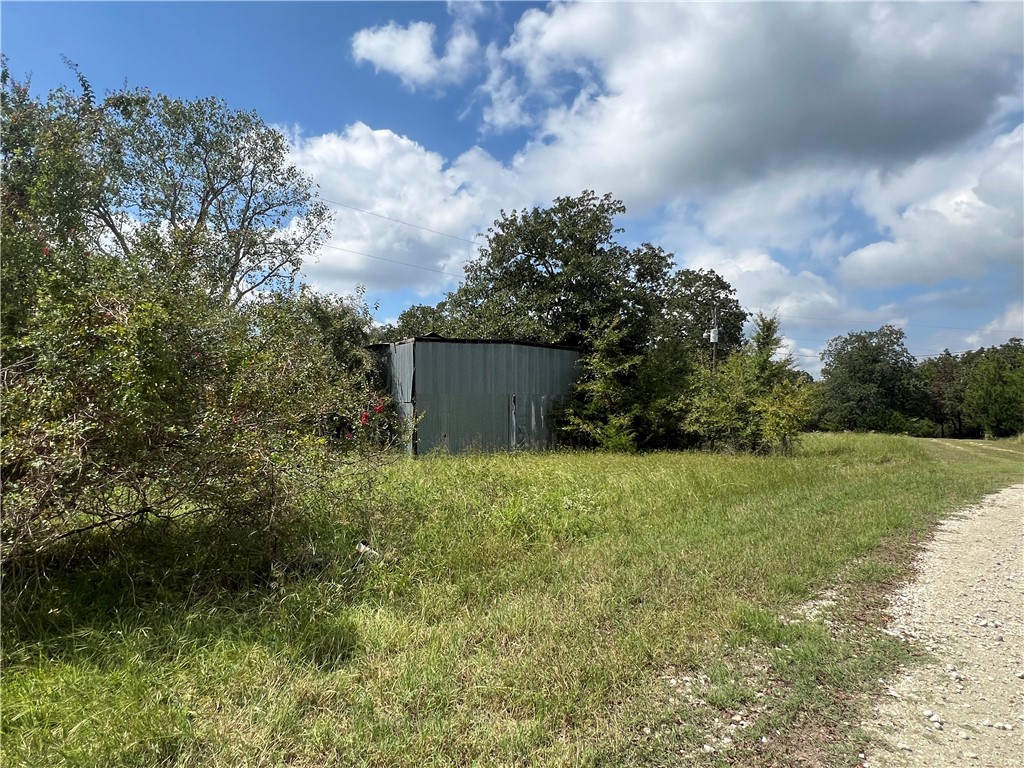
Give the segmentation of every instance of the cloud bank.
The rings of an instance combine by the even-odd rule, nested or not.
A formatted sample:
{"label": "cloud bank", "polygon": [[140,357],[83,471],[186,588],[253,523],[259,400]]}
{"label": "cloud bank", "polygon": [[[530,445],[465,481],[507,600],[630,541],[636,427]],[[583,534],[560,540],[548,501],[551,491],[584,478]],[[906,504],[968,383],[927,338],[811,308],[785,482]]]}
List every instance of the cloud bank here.
{"label": "cloud bank", "polygon": [[[734,284],[746,305],[779,309],[800,330],[800,317],[890,322],[914,312],[940,312],[943,303],[966,307],[984,297],[991,322],[986,338],[1021,325],[1024,134],[1021,99],[1024,20],[1020,4],[555,4],[523,11],[508,35],[481,28],[479,6],[456,9],[441,53],[434,24],[417,21],[362,30],[352,38],[352,56],[398,78],[407,89],[462,89],[474,105],[462,118],[477,121],[480,140],[453,158],[442,157],[414,139],[359,123],[336,134],[295,138],[294,157],[321,183],[323,197],[471,240],[504,209],[549,203],[554,197],[592,189],[621,197],[632,215],[626,234],[654,241],[677,253],[679,265],[715,268]],[[353,281],[430,296],[453,285],[473,245],[340,208],[332,245],[443,271],[452,275],[406,268],[337,251],[309,271],[331,288]],[[509,152],[484,149],[505,134],[522,137]]]}

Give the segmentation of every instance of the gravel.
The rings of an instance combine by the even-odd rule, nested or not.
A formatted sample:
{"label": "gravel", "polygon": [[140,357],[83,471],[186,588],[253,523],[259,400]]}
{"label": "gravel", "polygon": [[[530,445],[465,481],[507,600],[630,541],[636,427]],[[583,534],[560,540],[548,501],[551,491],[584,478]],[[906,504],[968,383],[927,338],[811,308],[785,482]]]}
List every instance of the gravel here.
{"label": "gravel", "polygon": [[873,721],[864,725],[881,744],[866,752],[861,765],[879,767],[979,765],[1012,768],[1024,765],[1024,483],[996,493],[941,524],[933,541],[921,553],[916,561],[917,578],[894,597],[891,609],[893,619],[886,631],[920,643],[932,655],[928,663],[882,683]]}

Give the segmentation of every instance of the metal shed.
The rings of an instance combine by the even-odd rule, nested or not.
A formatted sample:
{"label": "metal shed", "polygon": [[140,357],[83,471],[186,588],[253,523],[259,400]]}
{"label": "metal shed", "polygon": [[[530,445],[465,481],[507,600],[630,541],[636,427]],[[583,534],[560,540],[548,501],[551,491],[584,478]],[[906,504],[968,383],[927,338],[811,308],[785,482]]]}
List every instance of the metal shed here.
{"label": "metal shed", "polygon": [[520,448],[546,448],[552,445],[551,411],[554,406],[565,401],[576,378],[579,352],[571,348],[536,343],[446,338],[433,335],[370,347],[382,357],[389,389],[401,417],[416,424],[407,450],[414,455],[442,448],[454,453],[469,450],[514,450]]}

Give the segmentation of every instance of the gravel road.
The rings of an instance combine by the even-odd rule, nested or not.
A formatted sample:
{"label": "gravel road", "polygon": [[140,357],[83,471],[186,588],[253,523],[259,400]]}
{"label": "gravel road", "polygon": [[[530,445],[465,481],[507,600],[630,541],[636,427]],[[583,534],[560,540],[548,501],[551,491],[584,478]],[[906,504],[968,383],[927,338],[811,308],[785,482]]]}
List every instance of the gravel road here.
{"label": "gravel road", "polygon": [[1024,485],[1016,485],[988,497],[941,524],[933,541],[918,555],[916,579],[894,596],[889,632],[924,644],[933,660],[883,684],[884,695],[867,730],[883,743],[865,755],[862,764],[870,768],[914,766],[987,766],[1013,768],[1024,766]]}

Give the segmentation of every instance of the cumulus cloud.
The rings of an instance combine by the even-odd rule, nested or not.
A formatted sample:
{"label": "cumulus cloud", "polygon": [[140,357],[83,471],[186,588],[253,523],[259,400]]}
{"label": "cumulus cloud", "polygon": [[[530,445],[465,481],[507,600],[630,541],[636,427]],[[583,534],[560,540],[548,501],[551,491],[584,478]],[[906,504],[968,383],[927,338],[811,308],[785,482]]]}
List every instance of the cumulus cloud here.
{"label": "cumulus cloud", "polygon": [[754,249],[732,250],[716,248],[707,248],[689,253],[682,259],[683,267],[713,269],[727,280],[736,290],[739,302],[750,311],[761,311],[768,315],[776,313],[794,320],[828,318],[841,323],[852,317],[861,318],[874,315],[883,322],[887,319],[885,313],[848,306],[843,296],[821,276],[808,270],[794,271],[765,252]]}
{"label": "cumulus cloud", "polygon": [[372,63],[378,71],[386,71],[398,76],[407,87],[413,89],[463,82],[468,75],[479,51],[479,44],[473,30],[464,24],[456,24],[446,43],[443,55],[439,56],[435,53],[436,27],[428,22],[413,22],[404,27],[391,22],[385,25],[357,31],[352,40],[352,50],[355,61]]}
{"label": "cumulus cloud", "polygon": [[819,261],[826,261],[829,254],[837,254],[848,237],[835,229],[843,212],[848,206],[849,198],[860,182],[861,174],[810,168],[784,173],[774,173],[706,200],[698,206],[696,217],[708,239],[738,247],[757,247],[802,252]]}
{"label": "cumulus cloud", "polygon": [[821,275],[809,270],[795,270],[760,249],[695,248],[681,259],[681,266],[696,269],[713,269],[735,288],[737,298],[747,311],[779,316],[785,331],[784,344],[801,368],[815,375],[821,370],[818,356],[829,339],[855,328],[877,328],[886,323],[904,327],[908,322],[900,308],[893,306],[867,306],[856,303]]}
{"label": "cumulus cloud", "polygon": [[514,75],[509,72],[507,66],[502,60],[498,47],[492,44],[487,47],[486,57],[489,73],[486,81],[479,89],[488,95],[489,101],[483,108],[483,120],[486,129],[499,132],[532,124],[532,118],[526,105],[526,99]]}
{"label": "cumulus cloud", "polygon": [[[422,22],[363,30],[352,39],[355,58],[399,76],[410,89],[469,81],[479,98],[481,141],[501,156],[473,146],[450,162],[407,138],[356,124],[342,134],[306,139],[297,148],[329,198],[471,238],[501,210],[546,202],[585,189],[614,193],[650,228],[643,235],[680,254],[680,266],[713,267],[736,287],[742,304],[783,315],[789,344],[805,366],[827,338],[854,328],[906,323],[908,314],[938,324],[943,306],[1015,307],[1022,290],[1022,130],[1020,126],[1024,9],[1018,4],[700,4],[561,3],[523,10],[508,40],[490,39],[482,51],[472,26],[493,7],[452,3],[453,29],[440,54],[435,26]],[[456,272],[473,247],[342,210],[333,244]],[[425,293],[454,284],[451,278],[324,254],[334,280],[378,277],[391,287],[415,285]],[[528,139],[514,149],[495,135],[524,128]]]}
{"label": "cumulus cloud", "polygon": [[510,93],[507,79],[493,89],[496,104],[516,99],[536,109],[537,138],[516,157],[516,167],[525,176],[546,178],[552,186],[611,188],[638,205],[651,203],[670,190],[717,192],[790,168],[872,166],[895,168],[962,139],[983,128],[998,103],[1019,88],[1021,9],[1015,5],[896,5],[879,10],[866,4],[754,4],[737,13],[735,6],[706,4],[557,4],[548,9],[524,12],[501,61],[523,75],[518,95]]}
{"label": "cumulus cloud", "polygon": [[994,318],[982,329],[964,337],[964,342],[967,348],[978,348],[984,346],[992,346],[1001,344],[1013,337],[1024,338],[1024,302],[1016,301],[1007,306],[1005,312]]}
{"label": "cumulus cloud", "polygon": [[471,242],[488,225],[505,200],[514,195],[508,172],[490,156],[475,147],[450,162],[414,141],[389,130],[376,130],[357,122],[342,132],[306,137],[294,132],[291,138],[291,160],[317,180],[321,197],[336,210],[333,236],[317,262],[305,265],[306,278],[326,290],[348,293],[358,284],[372,285],[377,290],[414,289],[423,296],[453,287],[462,273],[462,266],[477,250]]}
{"label": "cumulus cloud", "polygon": [[[889,237],[854,251],[840,261],[839,275],[851,286],[889,286],[913,283],[935,283],[952,278],[978,278],[994,267],[1011,273],[1020,284],[1024,249],[1024,217],[1022,213],[1024,182],[1024,143],[1024,124],[999,137],[981,151],[920,161],[904,172],[887,178],[877,177],[862,191],[866,208],[873,211]],[[906,188],[922,196],[919,200],[907,201]]]}

